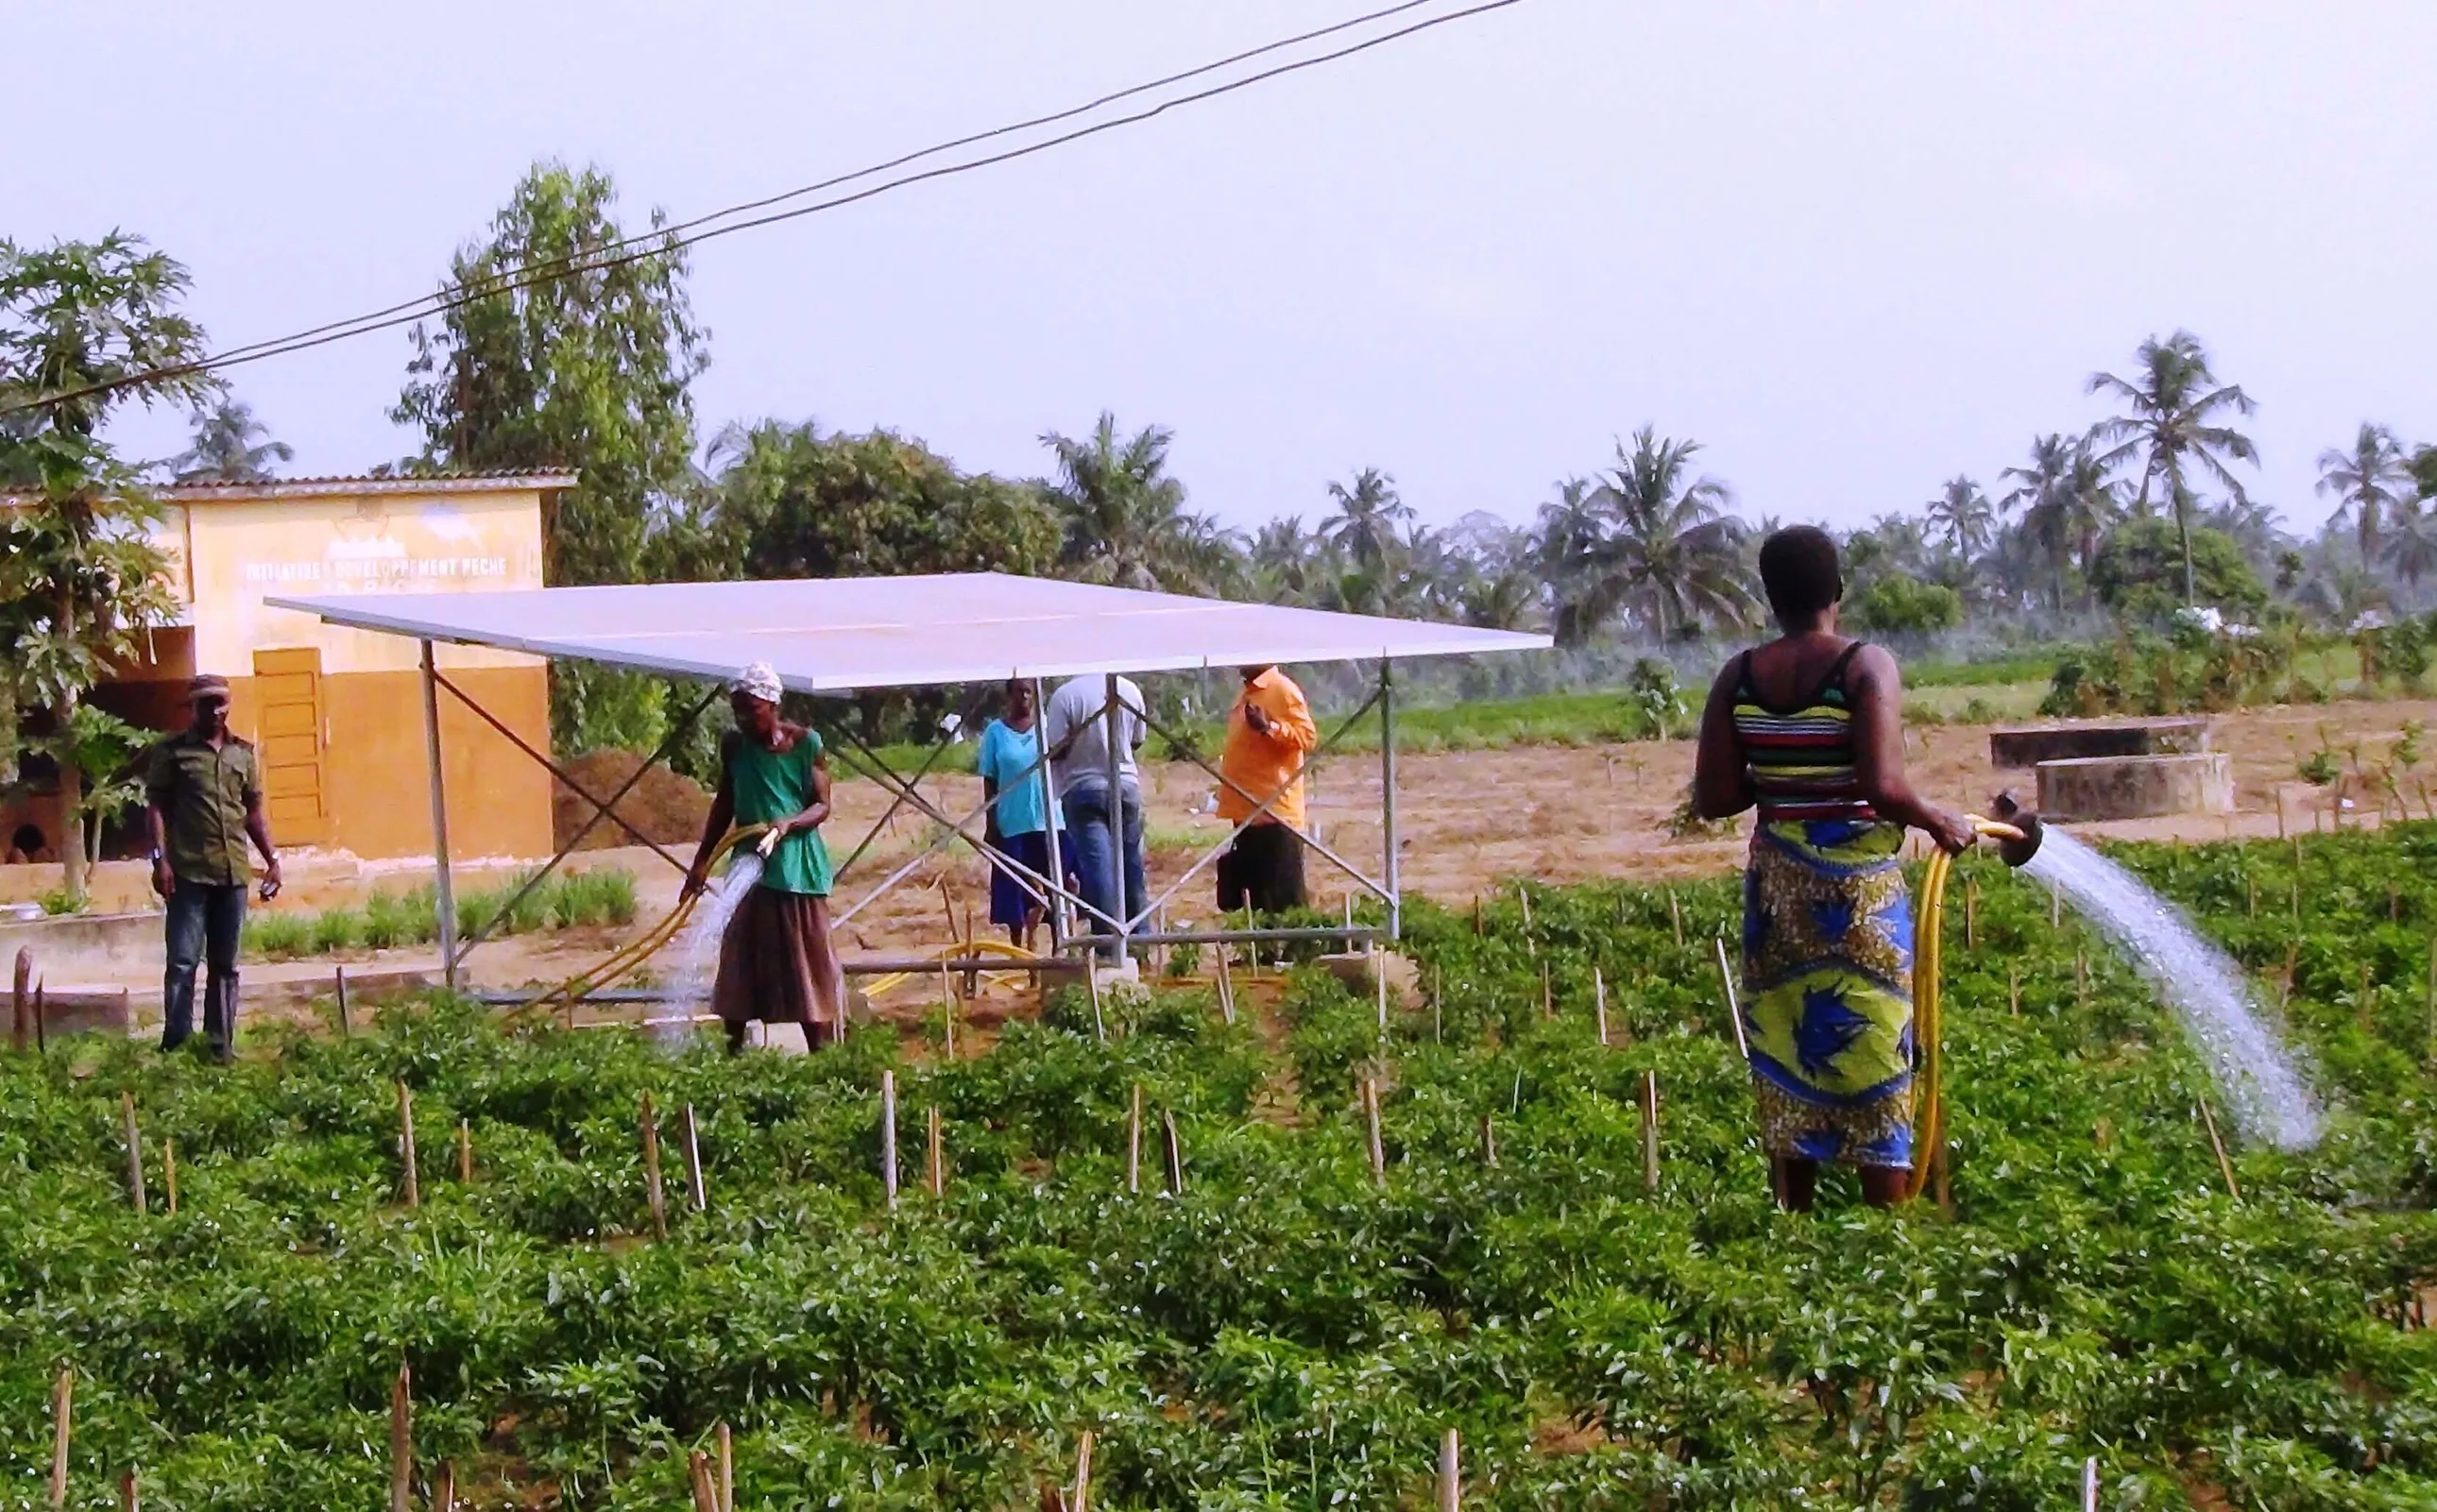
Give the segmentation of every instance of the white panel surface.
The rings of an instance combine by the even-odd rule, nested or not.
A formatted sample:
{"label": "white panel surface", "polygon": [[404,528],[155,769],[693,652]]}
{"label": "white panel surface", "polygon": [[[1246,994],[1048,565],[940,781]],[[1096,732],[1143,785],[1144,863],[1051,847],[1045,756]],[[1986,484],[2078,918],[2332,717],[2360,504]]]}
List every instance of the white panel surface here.
{"label": "white panel surface", "polygon": [[487,646],[678,675],[724,679],[753,661],[767,661],[794,691],[821,693],[1032,677],[1512,652],[1547,647],[1548,636],[1190,597],[996,574],[616,585],[450,594],[270,599],[271,605],[313,613],[331,623],[447,642]]}

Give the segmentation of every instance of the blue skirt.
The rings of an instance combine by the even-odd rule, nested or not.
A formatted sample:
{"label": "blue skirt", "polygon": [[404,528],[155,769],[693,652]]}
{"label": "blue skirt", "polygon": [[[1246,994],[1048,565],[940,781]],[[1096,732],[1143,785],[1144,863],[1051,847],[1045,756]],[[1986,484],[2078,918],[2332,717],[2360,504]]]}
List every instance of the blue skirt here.
{"label": "blue skirt", "polygon": [[[1022,928],[1032,911],[1043,907],[1016,878],[995,865],[991,866],[990,917],[991,924],[1011,928]],[[1001,837],[998,848],[1004,855],[1042,878],[1049,875],[1048,838],[1044,830]]]}

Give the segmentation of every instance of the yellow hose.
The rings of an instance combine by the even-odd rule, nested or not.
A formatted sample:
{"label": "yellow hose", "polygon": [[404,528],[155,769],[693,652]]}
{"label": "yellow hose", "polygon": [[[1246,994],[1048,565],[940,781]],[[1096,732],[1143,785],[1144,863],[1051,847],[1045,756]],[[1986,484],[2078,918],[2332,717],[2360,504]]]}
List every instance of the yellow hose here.
{"label": "yellow hose", "polygon": [[[635,970],[675,937],[688,923],[701,895],[686,896],[657,923],[595,965],[556,985],[518,1009],[519,1016],[568,1007]],[[969,946],[952,945],[936,953],[942,961],[976,953],[1019,960],[1034,960],[1036,954],[1008,943],[978,939]],[[736,848],[764,832],[768,826],[757,825],[732,827],[713,847],[709,867],[713,870]],[[913,979],[914,973],[893,973],[866,983],[866,995],[877,997]]]}
{"label": "yellow hose", "polygon": [[[1943,1142],[1941,1017],[1940,989],[1944,893],[1953,860],[1942,848],[1933,849],[1924,870],[1914,941],[1915,1035],[1920,1050],[1920,1095],[1914,1139],[1915,1158],[1906,1179],[1904,1199],[1917,1199],[1927,1182],[1930,1167]],[[1965,816],[1979,836],[2018,842],[2025,838],[2024,830],[1976,815]]]}
{"label": "yellow hose", "polygon": [[[601,961],[536,997],[517,1011],[517,1017],[562,1006],[571,1009],[573,1003],[632,971],[674,938],[689,920],[701,894],[682,896],[675,908],[657,924]],[[705,874],[714,869],[739,845],[762,834],[770,826],[755,825],[732,826],[713,847]]]}

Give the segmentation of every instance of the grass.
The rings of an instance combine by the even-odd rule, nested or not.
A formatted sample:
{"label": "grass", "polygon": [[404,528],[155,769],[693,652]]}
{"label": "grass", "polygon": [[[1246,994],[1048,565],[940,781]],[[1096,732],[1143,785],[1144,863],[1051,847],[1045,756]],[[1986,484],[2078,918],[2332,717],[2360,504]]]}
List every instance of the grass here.
{"label": "grass", "polygon": [[[247,959],[275,961],[341,953],[359,948],[384,950],[428,944],[438,937],[436,890],[427,883],[408,890],[373,892],[361,909],[257,912],[247,918],[241,950]],[[554,875],[517,902],[508,918],[487,931],[491,937],[561,929],[622,925],[633,921],[638,906],[634,878],[622,870],[605,867]],[[465,892],[455,899],[460,937],[485,928],[534,874],[517,872],[500,886]]]}

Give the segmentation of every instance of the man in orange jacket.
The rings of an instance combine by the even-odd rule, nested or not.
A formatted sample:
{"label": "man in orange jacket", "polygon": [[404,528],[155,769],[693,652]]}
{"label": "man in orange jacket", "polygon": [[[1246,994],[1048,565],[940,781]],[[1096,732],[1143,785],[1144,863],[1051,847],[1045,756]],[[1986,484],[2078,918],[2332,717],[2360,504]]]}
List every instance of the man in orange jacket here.
{"label": "man in orange jacket", "polygon": [[1301,831],[1306,824],[1302,768],[1318,742],[1318,733],[1303,690],[1273,665],[1242,668],[1243,689],[1229,714],[1219,770],[1226,779],[1218,795],[1218,817],[1236,823],[1252,820],[1218,864],[1218,907],[1231,912],[1249,905],[1258,912],[1273,913],[1303,906],[1306,900]]}

